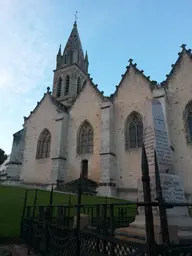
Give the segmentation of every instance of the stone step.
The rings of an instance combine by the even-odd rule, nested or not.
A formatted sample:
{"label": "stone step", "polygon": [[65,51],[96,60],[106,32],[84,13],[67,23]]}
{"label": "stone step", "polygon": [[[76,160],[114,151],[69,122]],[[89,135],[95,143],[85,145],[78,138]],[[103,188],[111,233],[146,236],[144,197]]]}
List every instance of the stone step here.
{"label": "stone step", "polygon": [[116,235],[114,238],[127,242],[138,243],[145,244],[146,243],[145,240],[142,240],[134,238],[122,236]]}
{"label": "stone step", "polygon": [[126,227],[124,228],[120,228],[115,230],[115,236],[121,236],[123,239],[123,237],[128,238],[135,239],[140,241],[144,241],[145,243],[146,238],[146,234],[145,229],[143,229],[132,227]]}
{"label": "stone step", "polygon": [[183,243],[185,240],[185,243],[189,243],[189,240],[191,244],[192,240],[192,230],[188,231],[189,230],[180,230],[178,233],[179,240]]}

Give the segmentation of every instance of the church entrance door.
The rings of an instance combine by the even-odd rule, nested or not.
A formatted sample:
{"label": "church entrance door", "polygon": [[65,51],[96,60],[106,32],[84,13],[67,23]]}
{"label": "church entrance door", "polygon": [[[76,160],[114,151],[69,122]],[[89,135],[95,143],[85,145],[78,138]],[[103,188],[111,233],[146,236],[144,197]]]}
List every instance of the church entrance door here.
{"label": "church entrance door", "polygon": [[82,160],[81,167],[81,174],[82,178],[88,178],[88,160]]}

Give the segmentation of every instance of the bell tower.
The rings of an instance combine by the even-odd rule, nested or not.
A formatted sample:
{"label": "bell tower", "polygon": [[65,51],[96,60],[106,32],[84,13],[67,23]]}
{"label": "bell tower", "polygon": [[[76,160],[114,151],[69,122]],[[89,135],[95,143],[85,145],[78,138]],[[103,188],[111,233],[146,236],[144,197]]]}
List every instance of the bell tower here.
{"label": "bell tower", "polygon": [[69,105],[73,101],[80,91],[84,83],[86,83],[87,78],[88,74],[88,66],[89,64],[87,51],[85,55],[84,54],[81,43],[77,27],[77,22],[75,21],[71,32],[65,47],[62,54],[62,49],[61,45],[60,45],[56,59],[56,69],[54,70],[53,93],[53,95],[57,100],[66,105]]}

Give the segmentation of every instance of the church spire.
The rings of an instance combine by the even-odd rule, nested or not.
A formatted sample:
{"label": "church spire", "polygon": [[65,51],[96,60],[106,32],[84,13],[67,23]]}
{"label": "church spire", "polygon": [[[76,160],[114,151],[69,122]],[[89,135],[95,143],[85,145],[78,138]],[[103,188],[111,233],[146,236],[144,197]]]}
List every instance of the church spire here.
{"label": "church spire", "polygon": [[78,65],[81,69],[85,71],[84,55],[82,47],[81,42],[78,31],[76,19],[74,23],[74,24],[66,45],[64,49],[63,56],[63,66],[66,66],[74,64],[74,63]]}
{"label": "church spire", "polygon": [[74,21],[72,29],[70,35],[68,39],[62,55],[61,48],[61,44],[57,55],[57,69],[75,64],[79,66],[85,73],[88,73],[88,67],[89,63],[88,61],[88,57],[87,52],[85,56],[84,55],[83,50],[80,38],[77,25],[77,13],[76,11],[75,17],[75,21]]}

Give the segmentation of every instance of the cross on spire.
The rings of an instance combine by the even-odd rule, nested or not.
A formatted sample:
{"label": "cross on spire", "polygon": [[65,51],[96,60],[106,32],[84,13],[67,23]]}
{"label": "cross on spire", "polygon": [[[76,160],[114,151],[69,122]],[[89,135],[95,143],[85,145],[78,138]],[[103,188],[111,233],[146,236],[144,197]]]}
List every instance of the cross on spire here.
{"label": "cross on spire", "polygon": [[76,11],[74,15],[75,17],[75,24],[77,22],[78,16],[77,17],[78,12]]}

